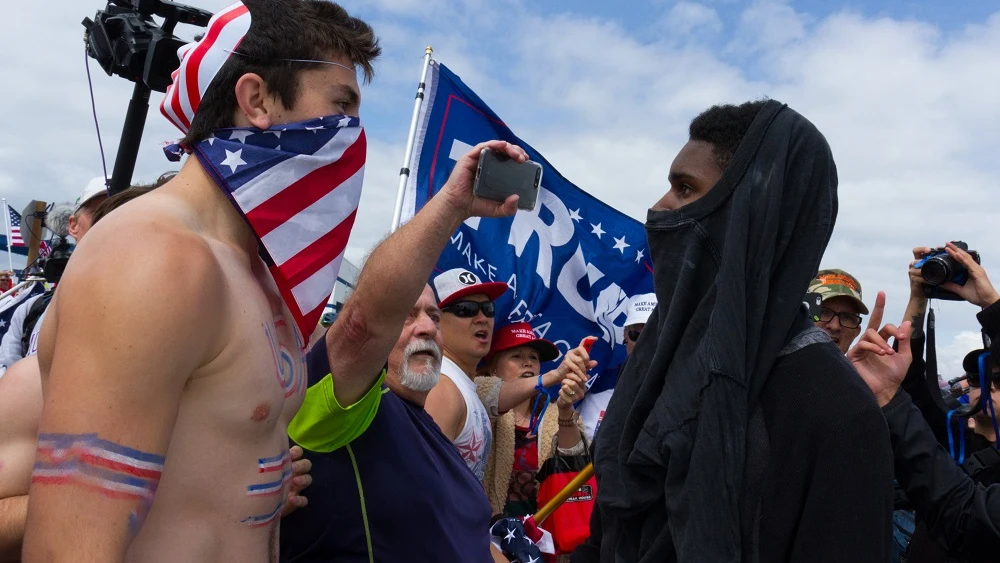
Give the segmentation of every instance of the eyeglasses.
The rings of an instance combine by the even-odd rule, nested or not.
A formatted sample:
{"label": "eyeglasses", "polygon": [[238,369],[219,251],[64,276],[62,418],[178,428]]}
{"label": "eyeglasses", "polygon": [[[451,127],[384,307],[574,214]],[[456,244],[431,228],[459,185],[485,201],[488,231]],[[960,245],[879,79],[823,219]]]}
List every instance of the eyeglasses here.
{"label": "eyeglasses", "polygon": [[845,312],[836,312],[826,308],[822,308],[820,315],[820,322],[830,322],[835,317],[839,317],[839,322],[842,327],[852,329],[860,326],[862,319],[861,315]]}
{"label": "eyeglasses", "polygon": [[491,301],[478,302],[474,301],[458,301],[442,308],[442,311],[451,313],[461,318],[471,318],[477,316],[480,311],[488,318],[492,318],[495,313],[495,304]]}
{"label": "eyeglasses", "polygon": [[627,330],[626,333],[627,338],[633,342],[637,342],[638,339],[642,331],[638,330]]}

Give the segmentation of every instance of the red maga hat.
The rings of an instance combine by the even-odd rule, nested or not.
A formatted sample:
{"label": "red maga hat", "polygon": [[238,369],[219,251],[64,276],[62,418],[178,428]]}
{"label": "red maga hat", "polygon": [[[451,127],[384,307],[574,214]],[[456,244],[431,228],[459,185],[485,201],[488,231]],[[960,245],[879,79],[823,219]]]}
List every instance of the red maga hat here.
{"label": "red maga hat", "polygon": [[522,346],[531,346],[538,351],[541,362],[553,360],[560,355],[558,348],[552,343],[544,339],[537,337],[530,324],[525,321],[508,325],[496,330],[493,336],[490,352],[483,360],[488,361],[498,352]]}

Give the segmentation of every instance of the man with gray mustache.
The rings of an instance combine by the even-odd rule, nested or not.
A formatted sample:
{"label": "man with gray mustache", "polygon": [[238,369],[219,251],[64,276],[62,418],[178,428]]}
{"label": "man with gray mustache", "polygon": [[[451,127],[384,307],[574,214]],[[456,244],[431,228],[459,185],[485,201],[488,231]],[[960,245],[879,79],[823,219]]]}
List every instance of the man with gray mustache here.
{"label": "man with gray mustache", "polygon": [[[488,538],[491,510],[482,486],[458,452],[423,408],[427,395],[439,380],[442,357],[441,312],[431,288],[427,285],[407,317],[397,343],[388,356],[380,400],[370,412],[352,413],[352,408],[333,407],[322,390],[330,370],[325,337],[308,353],[310,387],[301,410],[289,427],[290,437],[303,448],[312,465],[313,484],[308,491],[308,505],[282,520],[280,554],[282,562],[457,561],[494,562]],[[357,437],[343,445],[338,438],[359,425],[368,425]],[[311,411],[313,402],[322,406]]]}

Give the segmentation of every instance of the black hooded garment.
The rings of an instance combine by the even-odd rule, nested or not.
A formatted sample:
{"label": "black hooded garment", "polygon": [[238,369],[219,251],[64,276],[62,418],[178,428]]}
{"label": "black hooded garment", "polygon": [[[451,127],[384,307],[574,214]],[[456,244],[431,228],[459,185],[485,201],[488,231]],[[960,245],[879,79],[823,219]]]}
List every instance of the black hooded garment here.
{"label": "black hooded garment", "polygon": [[646,225],[658,303],[626,365],[602,423],[595,449],[600,517],[602,525],[601,561],[606,563],[839,561],[884,563],[889,558],[892,499],[892,463],[886,426],[874,398],[838,349],[808,321],[801,303],[830,238],[837,212],[837,172],[827,141],[809,121],[779,102],[769,101],[759,112],[719,182],[701,198],[677,210],[649,212]]}

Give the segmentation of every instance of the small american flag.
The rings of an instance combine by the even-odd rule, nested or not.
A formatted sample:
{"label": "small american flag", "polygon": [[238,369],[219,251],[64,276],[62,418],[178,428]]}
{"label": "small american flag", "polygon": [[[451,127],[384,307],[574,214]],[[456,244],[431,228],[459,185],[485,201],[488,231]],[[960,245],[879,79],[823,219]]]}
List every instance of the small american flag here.
{"label": "small american flag", "polygon": [[[266,252],[272,276],[306,341],[317,325],[333,290],[354,221],[361,193],[366,155],[366,138],[358,117],[330,116],[263,130],[252,128],[230,128],[216,131],[213,136],[189,148],[219,187],[224,190],[256,234]],[[177,144],[165,147],[169,159],[178,159],[184,150]]]}
{"label": "small american flag", "polygon": [[10,236],[11,234],[10,246],[26,246],[21,235],[21,215],[7,204],[7,209],[9,214],[11,227]]}

